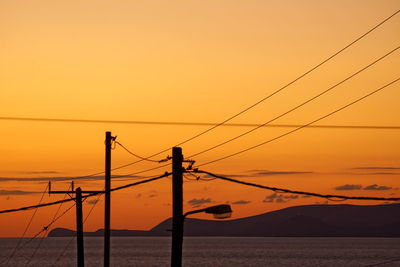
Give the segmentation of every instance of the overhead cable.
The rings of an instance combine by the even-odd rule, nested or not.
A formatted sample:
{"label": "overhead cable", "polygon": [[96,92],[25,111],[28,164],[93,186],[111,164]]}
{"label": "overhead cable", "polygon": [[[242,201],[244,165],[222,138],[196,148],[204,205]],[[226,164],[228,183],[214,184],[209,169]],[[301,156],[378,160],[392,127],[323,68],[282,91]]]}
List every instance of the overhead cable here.
{"label": "overhead cable", "polygon": [[372,200],[393,201],[399,201],[400,197],[396,198],[376,197],[353,196],[337,195],[323,194],[310,192],[306,192],[287,189],[275,187],[266,186],[258,184],[242,181],[236,179],[230,178],[224,176],[201,170],[196,169],[192,172],[206,174],[213,177],[223,180],[244,185],[270,190],[275,192],[284,193],[289,193],[293,194],[310,196],[323,198],[328,199],[334,199],[357,200]]}
{"label": "overhead cable", "polygon": [[307,100],[304,102],[277,116],[270,120],[252,129],[234,137],[223,142],[206,149],[194,154],[193,154],[188,157],[194,157],[207,152],[215,149],[231,142],[244,136],[249,134],[274,121],[292,112],[309,103],[322,96],[359,74],[372,66],[382,60],[396,51],[400,49],[400,45],[395,48],[367,65],[349,76],[337,83]]}
{"label": "overhead cable", "polygon": [[[239,112],[219,123],[175,145],[173,146],[179,146],[189,142],[213,130],[214,129],[223,125],[244,113],[251,109],[270,98],[276,94],[290,86],[296,82],[309,74],[335,57],[340,54],[371,33],[398,14],[400,11],[399,9],[363,34],[324,60],[313,67],[296,78],[260,100]],[[112,170],[115,170],[131,166],[138,163],[143,161],[141,158],[140,160],[113,168]],[[170,150],[171,146],[167,148],[144,158],[148,159],[157,156]]]}
{"label": "overhead cable", "polygon": [[361,101],[378,92],[399,81],[400,79],[400,78],[397,78],[389,83],[353,101],[343,106],[338,109],[319,118],[301,126],[278,136],[258,144],[239,151],[220,158],[213,160],[197,165],[195,166],[198,167],[203,166],[235,156],[256,148],[264,145],[284,137],[300,130],[309,126],[310,125],[322,120],[351,106]]}
{"label": "overhead cable", "polygon": [[169,156],[164,159],[158,160],[154,160],[140,156],[132,152],[127,148],[119,142],[118,141],[114,141],[115,143],[116,144],[123,148],[124,150],[133,156],[138,158],[144,161],[154,162],[156,163],[160,163],[165,162],[171,159]]}
{"label": "overhead cable", "polygon": [[[389,16],[364,33],[348,44],[330,56],[285,85],[253,104],[239,112],[221,122],[216,124],[209,128],[173,146],[179,146],[191,141],[211,131],[216,128],[221,126],[251,109],[288,87],[309,74],[355,44],[362,39],[374,31],[399,13],[400,9]],[[61,121],[70,122],[74,121],[78,122],[105,122],[110,123],[113,121],[89,120],[81,120],[61,119],[39,118],[41,119],[33,118],[21,118],[21,120],[42,121]],[[139,159],[139,160],[126,164],[110,169],[115,170],[123,168],[128,167],[143,161],[143,159]],[[154,157],[170,150],[171,147],[168,148],[156,153],[144,158],[148,159]],[[90,177],[97,175],[103,174],[105,172],[99,172],[89,175],[75,177],[75,179]],[[5,117],[1,117],[4,119],[14,120],[18,118]],[[124,121],[120,121],[117,123],[124,123]],[[129,121],[125,123],[134,123]]]}
{"label": "overhead cable", "polygon": [[[191,122],[169,121],[131,121],[109,120],[92,120],[72,119],[50,118],[28,117],[0,117],[0,120],[21,121],[34,121],[45,122],[49,121],[53,122],[82,122],[105,123],[128,124],[157,125],[162,125],[169,126],[173,125],[178,126],[215,126],[219,123],[209,122]],[[309,128],[332,129],[367,129],[394,130],[400,130],[400,126],[380,125],[314,125]],[[263,127],[282,128],[294,128],[299,126],[296,124],[273,124],[263,125],[252,123],[226,123],[219,126],[226,127],[255,127],[259,126]]]}
{"label": "overhead cable", "polygon": [[[10,213],[20,211],[28,210],[33,209],[50,206],[66,202],[68,202],[76,200],[76,196],[72,198],[67,199],[46,203],[45,203],[37,205],[23,207],[14,209],[2,210],[1,209],[0,214],[6,213]],[[116,191],[134,186],[154,181],[168,176],[172,174],[167,172],[163,174],[154,178],[149,179],[136,182],[114,188],[110,190],[111,192]],[[100,194],[100,192],[96,193],[91,193],[82,197],[86,198],[94,196]]]}
{"label": "overhead cable", "polygon": [[[239,112],[219,123],[179,143],[173,146],[179,146],[199,137],[228,122],[246,112],[251,109],[270,98],[276,94],[290,86],[299,80],[306,76],[332,59],[356,43],[365,37],[385,23],[395,16],[400,12],[400,9],[399,9],[363,34],[327,58],[288,83],[260,100]],[[169,148],[163,150],[157,153],[151,155],[146,158],[151,158],[165,152],[170,150],[170,146]]]}

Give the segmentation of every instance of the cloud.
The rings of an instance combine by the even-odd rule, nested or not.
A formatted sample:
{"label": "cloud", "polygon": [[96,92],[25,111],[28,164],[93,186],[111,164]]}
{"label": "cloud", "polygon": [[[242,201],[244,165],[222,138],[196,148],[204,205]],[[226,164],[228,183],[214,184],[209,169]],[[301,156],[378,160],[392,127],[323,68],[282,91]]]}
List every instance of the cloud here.
{"label": "cloud", "polygon": [[349,169],[356,170],[400,170],[400,167],[386,167],[378,166],[380,167],[376,166],[366,166],[362,167],[354,167]]}
{"label": "cloud", "polygon": [[251,203],[251,201],[241,200],[236,201],[232,202],[232,204],[237,205],[245,205]]}
{"label": "cloud", "polygon": [[265,176],[284,175],[294,175],[311,174],[315,172],[307,171],[279,171],[261,170],[249,170],[248,172],[252,173],[252,176]]}
{"label": "cloud", "polygon": [[[247,176],[249,175],[234,174],[219,174],[217,175],[233,178],[249,177]],[[202,177],[209,178],[214,178],[216,177],[207,174]]]}
{"label": "cloud", "polygon": [[320,202],[316,202],[313,204],[320,205],[328,205],[329,203],[329,201],[327,200]]}
{"label": "cloud", "polygon": [[[83,180],[104,180],[104,176],[78,177],[80,176],[59,176],[57,177],[0,177],[0,181],[7,182],[13,182],[11,181],[20,182],[37,182],[46,181],[44,182],[53,181],[62,181]],[[125,178],[138,178],[141,176],[134,176],[118,175],[114,175],[113,174],[112,179]]]}
{"label": "cloud", "polygon": [[378,190],[376,191],[388,190],[392,189],[392,187],[386,186],[378,186],[377,184],[374,184],[367,186],[362,189],[367,190]]}
{"label": "cloud", "polygon": [[288,195],[273,193],[273,194],[266,196],[263,202],[268,203],[284,203],[294,199],[298,199],[300,197],[297,195]]}
{"label": "cloud", "polygon": [[20,172],[16,172],[14,173],[29,174],[58,174],[61,172],[55,171],[22,171]]}
{"label": "cloud", "polygon": [[204,198],[198,199],[194,198],[194,199],[188,201],[189,205],[190,205],[194,208],[199,207],[202,205],[209,203],[213,203],[212,202],[211,198]]}
{"label": "cloud", "polygon": [[90,199],[86,201],[88,204],[93,205],[97,204],[99,201],[99,199]]}
{"label": "cloud", "polygon": [[338,186],[333,189],[338,190],[340,191],[343,190],[360,190],[362,187],[362,185],[358,184],[346,184],[344,185]]}
{"label": "cloud", "polygon": [[27,191],[17,190],[0,190],[0,195],[8,196],[11,195],[24,195],[37,194],[42,192]]}

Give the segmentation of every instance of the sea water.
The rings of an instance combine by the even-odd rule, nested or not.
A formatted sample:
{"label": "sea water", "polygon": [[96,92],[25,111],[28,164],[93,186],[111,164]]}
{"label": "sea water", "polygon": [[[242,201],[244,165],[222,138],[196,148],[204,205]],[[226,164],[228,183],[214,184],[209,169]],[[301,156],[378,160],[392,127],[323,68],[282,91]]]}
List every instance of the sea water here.
{"label": "sea water", "polygon": [[[396,238],[297,238],[263,237],[254,238],[238,237],[185,237],[183,247],[183,266],[190,266],[289,266],[373,266],[400,266],[400,239]],[[68,237],[56,238],[35,239],[31,241],[24,239],[20,240],[21,247],[16,250],[13,257],[9,258],[18,243],[18,239],[0,239],[0,256],[1,266],[76,266],[76,241]],[[171,239],[167,237],[116,237],[111,239],[111,266],[170,266]],[[103,238],[89,237],[85,239],[85,266],[102,266],[103,260]]]}

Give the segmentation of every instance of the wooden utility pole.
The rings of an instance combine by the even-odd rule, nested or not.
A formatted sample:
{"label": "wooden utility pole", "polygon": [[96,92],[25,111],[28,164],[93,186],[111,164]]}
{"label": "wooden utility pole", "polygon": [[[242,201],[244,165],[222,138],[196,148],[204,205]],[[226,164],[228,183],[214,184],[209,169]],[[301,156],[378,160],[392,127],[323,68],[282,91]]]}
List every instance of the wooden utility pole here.
{"label": "wooden utility pole", "polygon": [[172,152],[172,192],[173,196],[172,215],[173,213],[172,222],[172,242],[171,267],[182,267],[182,253],[183,231],[183,169],[182,164],[183,160],[182,149],[179,147],[173,147]]}
{"label": "wooden utility pole", "polygon": [[105,205],[104,238],[104,267],[110,267],[110,220],[111,194],[111,146],[113,138],[111,135],[111,132],[106,132],[105,149]]}
{"label": "wooden utility pole", "polygon": [[103,192],[101,191],[83,191],[78,187],[75,191],[73,187],[73,181],[71,185],[72,190],[70,191],[52,191],[51,188],[51,184],[49,181],[49,194],[75,194],[76,198],[75,197],[76,207],[76,223],[77,257],[77,266],[80,267],[84,267],[84,246],[83,223],[83,218],[82,197],[82,193],[94,193]]}
{"label": "wooden utility pole", "polygon": [[80,187],[78,187],[75,192],[76,196],[76,228],[77,234],[76,232],[77,238],[77,266],[80,267],[84,267],[84,248],[83,227],[83,220],[82,199],[82,191]]}

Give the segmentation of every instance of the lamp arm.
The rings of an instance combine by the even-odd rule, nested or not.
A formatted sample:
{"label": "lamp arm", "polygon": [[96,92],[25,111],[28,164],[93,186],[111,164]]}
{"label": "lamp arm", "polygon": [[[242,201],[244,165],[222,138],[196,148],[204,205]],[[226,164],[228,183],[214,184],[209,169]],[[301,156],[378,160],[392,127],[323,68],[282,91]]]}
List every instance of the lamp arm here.
{"label": "lamp arm", "polygon": [[182,217],[183,219],[183,220],[189,215],[197,213],[205,212],[206,210],[206,208],[202,209],[200,209],[191,211],[184,213]]}

